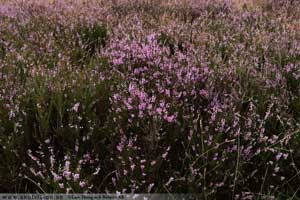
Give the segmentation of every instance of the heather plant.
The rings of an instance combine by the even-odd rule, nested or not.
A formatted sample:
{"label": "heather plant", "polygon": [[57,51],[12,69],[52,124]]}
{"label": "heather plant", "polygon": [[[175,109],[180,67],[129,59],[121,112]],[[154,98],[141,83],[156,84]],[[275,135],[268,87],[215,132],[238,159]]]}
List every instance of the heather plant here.
{"label": "heather plant", "polygon": [[159,193],[197,193],[201,199],[283,199],[299,197],[299,118],[300,114],[299,27],[299,7],[295,1],[261,1],[255,5],[255,1],[238,6],[236,1],[170,1],[166,2],[150,1],[99,1],[81,2],[65,0],[51,3],[46,1],[8,2],[0,5],[0,192],[52,192],[75,193],[86,192]]}
{"label": "heather plant", "polygon": [[[89,152],[85,153],[80,157],[79,155],[82,154],[79,143],[77,141],[72,154],[70,153],[64,154],[63,152],[57,151],[50,145],[45,146],[41,145],[39,146],[37,151],[33,152],[37,155],[33,155],[33,153],[29,148],[27,154],[30,159],[30,166],[27,166],[24,162],[23,165],[24,170],[19,175],[23,178],[22,181],[24,182],[28,182],[36,187],[38,192],[46,192],[43,190],[47,190],[59,193],[61,192],[68,193],[85,193],[92,189],[93,187],[92,183],[94,178],[96,178],[100,171],[99,160],[95,154]],[[48,139],[44,141],[44,144],[48,144],[52,142]],[[35,181],[30,178],[32,175],[35,176]],[[92,156],[96,156],[96,158],[92,158]],[[56,163],[61,160],[63,162]],[[62,158],[57,158],[60,156]]]}

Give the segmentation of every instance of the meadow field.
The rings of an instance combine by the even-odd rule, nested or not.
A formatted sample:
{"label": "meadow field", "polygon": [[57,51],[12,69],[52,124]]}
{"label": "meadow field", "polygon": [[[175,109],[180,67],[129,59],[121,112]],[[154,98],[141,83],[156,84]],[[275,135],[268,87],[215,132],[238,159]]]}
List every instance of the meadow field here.
{"label": "meadow field", "polygon": [[202,199],[300,199],[300,2],[296,0],[189,0],[42,0],[0,0],[0,193],[195,193]]}

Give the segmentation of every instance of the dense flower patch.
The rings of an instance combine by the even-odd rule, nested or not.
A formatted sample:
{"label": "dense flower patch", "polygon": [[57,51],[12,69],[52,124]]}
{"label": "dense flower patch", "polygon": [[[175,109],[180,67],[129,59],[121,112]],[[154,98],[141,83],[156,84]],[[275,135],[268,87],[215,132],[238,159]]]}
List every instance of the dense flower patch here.
{"label": "dense flower patch", "polygon": [[300,7],[296,1],[262,1],[243,4],[237,1],[183,1],[179,2],[137,1],[85,1],[46,1],[8,2],[0,4],[0,192],[47,192],[78,193],[82,192],[163,193],[197,193],[202,199],[270,199],[295,197],[299,196],[300,93]]}

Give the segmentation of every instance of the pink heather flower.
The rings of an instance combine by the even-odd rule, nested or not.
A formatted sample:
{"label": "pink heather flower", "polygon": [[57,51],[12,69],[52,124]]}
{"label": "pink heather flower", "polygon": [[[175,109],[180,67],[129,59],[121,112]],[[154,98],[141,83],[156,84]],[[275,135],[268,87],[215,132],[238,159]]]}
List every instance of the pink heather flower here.
{"label": "pink heather flower", "polygon": [[71,172],[69,171],[65,171],[64,170],[63,175],[67,180],[70,180],[71,178]]}
{"label": "pink heather flower", "polygon": [[28,150],[28,153],[27,153],[30,158],[34,161],[37,161],[37,157],[36,157],[31,154],[31,150]]}
{"label": "pink heather flower", "polygon": [[50,161],[51,169],[53,169],[55,161],[54,157],[53,156],[52,154],[50,157]]}
{"label": "pink heather flower", "polygon": [[151,183],[148,187],[147,191],[149,192],[147,193],[150,193],[154,185],[154,183]]}
{"label": "pink heather flower", "polygon": [[101,81],[104,81],[105,80],[105,76],[102,74],[101,73],[99,77]]}
{"label": "pink heather flower", "polygon": [[247,140],[245,141],[250,140],[252,134],[250,133],[252,132],[248,132],[244,135],[244,139]]}
{"label": "pink heather flower", "polygon": [[165,152],[162,156],[163,159],[167,159],[166,158],[168,154],[168,152]]}
{"label": "pink heather flower", "polygon": [[48,83],[48,89],[51,93],[54,89],[54,85],[52,83]]}
{"label": "pink heather flower", "polygon": [[80,105],[80,103],[76,103],[73,107],[72,109],[76,112],[78,112],[78,109]]}
{"label": "pink heather flower", "polygon": [[64,170],[69,171],[70,167],[70,161],[66,160],[68,161],[65,161],[65,163]]}
{"label": "pink heather flower", "polygon": [[59,186],[62,190],[64,188],[64,184],[63,183],[59,183]]}
{"label": "pink heather flower", "polygon": [[145,110],[146,108],[146,103],[142,102],[143,103],[140,103],[138,107],[139,107],[139,110]]}
{"label": "pink heather flower", "polygon": [[279,153],[276,155],[276,159],[277,161],[281,159],[280,158],[284,155],[281,153]]}
{"label": "pink heather flower", "polygon": [[36,68],[32,68],[30,73],[32,77],[34,77],[36,73]]}
{"label": "pink heather flower", "polygon": [[71,190],[71,188],[66,188],[66,193],[69,193]]}
{"label": "pink heather flower", "polygon": [[119,65],[123,64],[123,62],[122,58],[118,58],[120,59],[113,59],[113,64],[115,65]]}
{"label": "pink heather flower", "polygon": [[213,159],[213,160],[217,160],[218,158],[218,153],[215,153]]}
{"label": "pink heather flower", "polygon": [[208,96],[208,94],[207,90],[202,89],[201,91],[200,89],[200,95],[205,98],[209,97]]}
{"label": "pink heather flower", "polygon": [[120,152],[122,152],[122,151],[124,147],[123,143],[121,141],[117,146],[117,150]]}
{"label": "pink heather flower", "polygon": [[156,164],[156,161],[155,160],[150,163],[151,165],[152,166]]}
{"label": "pink heather flower", "polygon": [[10,120],[15,117],[15,113],[11,110],[9,113],[9,118]]}
{"label": "pink heather flower", "polygon": [[219,182],[221,183],[216,183],[215,185],[216,187],[220,187],[224,186],[224,182]]}
{"label": "pink heather flower", "polygon": [[170,149],[170,146],[169,146],[166,151],[162,156],[163,159],[167,159],[166,158]]}
{"label": "pink heather flower", "polygon": [[91,157],[89,153],[86,153],[86,155],[85,153],[83,157],[85,162],[86,162],[90,161]]}
{"label": "pink heather flower", "polygon": [[73,179],[76,183],[79,179],[80,175],[77,173],[73,175]]}
{"label": "pink heather flower", "polygon": [[86,182],[82,181],[81,180],[79,184],[81,188],[82,188],[86,186]]}
{"label": "pink heather flower", "polygon": [[164,185],[169,186],[170,184],[174,179],[174,177],[170,177],[170,178],[166,184]]}
{"label": "pink heather flower", "polygon": [[160,116],[162,113],[162,109],[160,107],[156,109],[156,111]]}
{"label": "pink heather flower", "polygon": [[135,169],[135,164],[133,164],[130,166],[132,171]]}
{"label": "pink heather flower", "polygon": [[78,152],[79,150],[79,145],[77,143],[75,146],[75,151]]}
{"label": "pink heather flower", "polygon": [[92,174],[94,175],[98,175],[100,171],[100,167],[96,168],[96,171]]}
{"label": "pink heather flower", "polygon": [[115,187],[116,185],[116,178],[112,177],[112,182]]}
{"label": "pink heather flower", "polygon": [[[150,34],[147,36],[148,43],[149,42],[150,43],[154,43],[155,41],[156,34],[154,33]],[[151,51],[150,49],[149,51]],[[147,47],[148,47],[148,46],[147,45]]]}
{"label": "pink heather flower", "polygon": [[40,178],[45,178],[41,171],[38,171],[36,174],[36,175],[42,177]]}
{"label": "pink heather flower", "polygon": [[144,159],[139,162],[142,164],[146,162],[147,161]]}
{"label": "pink heather flower", "polygon": [[169,116],[166,116],[165,119],[167,122],[171,123],[175,121],[175,116],[173,115]]}
{"label": "pink heather flower", "polygon": [[57,182],[63,179],[62,178],[62,177],[55,173],[56,172],[51,171],[51,172],[53,176],[54,181]]}
{"label": "pink heather flower", "polygon": [[167,89],[165,91],[166,96],[169,97],[171,96],[170,91],[171,90]]}

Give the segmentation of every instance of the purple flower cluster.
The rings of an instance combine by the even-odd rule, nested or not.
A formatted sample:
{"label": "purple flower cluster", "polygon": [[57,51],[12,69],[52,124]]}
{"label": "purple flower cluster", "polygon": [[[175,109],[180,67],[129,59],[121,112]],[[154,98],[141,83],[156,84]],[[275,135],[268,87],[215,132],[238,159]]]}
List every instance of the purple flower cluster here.
{"label": "purple flower cluster", "polygon": [[[39,150],[34,152],[29,149],[27,153],[31,160],[31,164],[29,166],[25,163],[22,164],[23,168],[26,169],[23,174],[19,174],[19,176],[27,178],[33,175],[41,181],[48,185],[50,185],[55,188],[56,191],[67,193],[75,193],[80,191],[87,192],[93,188],[92,179],[100,173],[101,168],[99,164],[99,159],[91,157],[91,153],[87,153],[83,154],[81,158],[77,155],[64,154],[63,158],[60,163],[59,160],[55,154],[54,150],[55,150],[52,146],[48,146],[51,140],[46,140],[44,144],[39,146]],[[89,169],[89,167],[92,171],[89,175],[85,174],[83,176],[83,171]],[[75,152],[79,153],[78,152],[78,148],[79,147],[75,146]],[[50,164],[49,169],[46,165]]]}
{"label": "purple flower cluster", "polygon": [[198,101],[199,105],[202,100],[208,97],[208,93],[205,88],[205,77],[208,73],[208,68],[200,66],[196,60],[192,60],[189,55],[178,52],[178,56],[174,57],[169,56],[170,52],[168,48],[160,45],[157,41],[158,37],[156,34],[145,35],[145,41],[138,42],[138,38],[131,39],[113,39],[111,43],[104,53],[107,58],[112,61],[112,71],[126,80],[116,87],[116,91],[112,97],[113,111],[119,115],[119,117],[123,117],[122,113],[126,113],[126,117],[129,125],[135,121],[142,121],[146,120],[155,121],[165,121],[168,123],[179,123],[178,118],[179,113],[183,117],[189,117],[190,113],[195,113],[196,110],[194,101]]}

